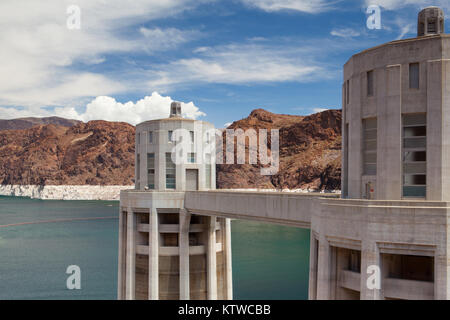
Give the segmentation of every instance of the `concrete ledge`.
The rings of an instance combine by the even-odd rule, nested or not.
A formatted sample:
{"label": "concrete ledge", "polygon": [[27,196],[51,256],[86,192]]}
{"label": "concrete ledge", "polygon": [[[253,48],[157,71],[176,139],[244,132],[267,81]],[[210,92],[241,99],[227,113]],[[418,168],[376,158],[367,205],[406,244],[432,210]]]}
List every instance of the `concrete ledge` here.
{"label": "concrete ledge", "polygon": [[149,247],[144,245],[137,245],[136,248],[136,254],[145,255],[149,255]]}
{"label": "concrete ledge", "polygon": [[132,207],[137,212],[143,212],[147,211],[148,213],[148,208],[157,207],[155,208],[174,209],[184,208],[184,204],[185,192],[161,192],[130,190],[126,191],[122,191],[120,195],[121,207],[123,208]]}
{"label": "concrete ledge", "polygon": [[341,272],[340,270],[340,277],[338,281],[339,286],[356,291],[360,292],[360,288],[361,274],[359,273],[346,270],[342,270]]}
{"label": "concrete ledge", "polygon": [[384,278],[382,285],[382,289],[384,289],[384,296],[388,298],[400,299],[417,300],[430,300],[434,299],[434,283],[430,282],[410,280],[388,278]]}
{"label": "concrete ledge", "polygon": [[[179,256],[179,247],[165,247],[161,246],[160,248],[159,246],[159,255],[162,256]],[[202,245],[198,246],[190,246],[189,249],[189,254],[192,255],[199,255],[206,254],[206,246]],[[149,246],[143,245],[137,245],[136,248],[136,253],[142,255],[149,255]],[[223,251],[223,247],[222,243],[216,243],[216,252],[221,252]]]}
{"label": "concrete ledge", "polygon": [[436,245],[417,244],[403,243],[405,244],[400,243],[378,242],[378,245],[380,253],[395,254],[412,255],[416,255],[434,257],[436,253]]}
{"label": "concrete ledge", "polygon": [[339,199],[327,198],[321,197],[324,199],[321,202],[322,205],[345,206],[363,207],[384,208],[429,208],[450,209],[450,202],[435,201],[413,200],[397,200],[393,201],[387,200],[376,200],[354,199]]}
{"label": "concrete ledge", "polygon": [[148,233],[150,229],[149,226],[149,224],[138,224],[137,227],[137,231],[140,232],[144,232]]}
{"label": "concrete ledge", "polygon": [[[180,229],[180,228],[179,224],[160,224],[159,227],[159,232],[162,233],[179,233]],[[191,224],[190,227],[189,232],[194,233],[200,233],[206,230],[207,226],[204,224]],[[137,228],[138,232],[144,232],[148,233],[150,229],[148,224],[138,224]],[[216,231],[221,229],[220,225],[218,222],[216,225]]]}

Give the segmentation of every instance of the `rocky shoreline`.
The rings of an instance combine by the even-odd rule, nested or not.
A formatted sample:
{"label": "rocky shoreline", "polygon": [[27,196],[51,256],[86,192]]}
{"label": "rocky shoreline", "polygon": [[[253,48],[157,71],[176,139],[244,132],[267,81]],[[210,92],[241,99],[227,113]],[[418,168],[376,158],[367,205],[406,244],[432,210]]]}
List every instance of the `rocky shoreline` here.
{"label": "rocky shoreline", "polygon": [[[120,191],[134,189],[134,186],[61,186],[57,186],[9,185],[0,185],[0,196],[17,197],[24,197],[33,199],[48,200],[91,200],[114,201],[120,201]],[[297,189],[293,190],[285,189],[281,190],[273,189],[223,189],[223,191],[252,191],[275,192],[300,193],[313,193],[318,192],[317,190],[309,189]],[[319,192],[323,193],[329,193],[340,194],[340,190],[328,190]]]}
{"label": "rocky shoreline", "polygon": [[[54,186],[20,185],[0,185],[0,196],[6,196],[25,197],[33,199],[50,200],[84,200],[119,201],[120,199],[120,191],[125,190],[134,189],[134,186],[72,186],[70,185]],[[319,191],[311,189],[297,189],[293,190],[285,189],[281,190],[273,189],[265,189],[250,188],[246,189],[219,189],[217,190],[230,191],[248,191],[271,192],[302,193],[317,193],[315,192],[340,194],[340,190],[333,190]]]}
{"label": "rocky shoreline", "polygon": [[22,185],[0,185],[0,196],[7,196],[26,197],[34,199],[49,200],[92,200],[115,201],[120,201],[120,191],[123,190],[133,189],[135,186],[90,186],[88,185],[80,186],[62,185],[54,186]]}

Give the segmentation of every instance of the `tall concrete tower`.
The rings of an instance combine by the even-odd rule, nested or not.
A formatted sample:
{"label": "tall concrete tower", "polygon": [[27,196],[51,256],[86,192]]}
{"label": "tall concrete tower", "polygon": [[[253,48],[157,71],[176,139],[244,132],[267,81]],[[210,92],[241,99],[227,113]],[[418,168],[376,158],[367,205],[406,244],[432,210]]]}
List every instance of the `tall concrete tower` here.
{"label": "tall concrete tower", "polygon": [[119,237],[119,255],[118,298],[132,300],[136,299],[169,300],[184,299],[232,299],[231,238],[231,227],[229,219],[195,215],[191,215],[184,207],[185,192],[214,190],[216,186],[215,157],[215,128],[210,123],[182,118],[181,103],[175,102],[171,105],[169,118],[144,122],[136,126],[136,153],[135,190],[121,192],[121,201]]}
{"label": "tall concrete tower", "polygon": [[384,200],[419,200],[450,201],[450,147],[448,140],[450,133],[450,112],[448,108],[450,104],[450,37],[444,33],[444,13],[440,8],[430,7],[420,11],[418,19],[418,37],[390,42],[364,51],[354,55],[344,66],[343,103],[343,170],[342,181],[344,198]]}
{"label": "tall concrete tower", "polygon": [[394,41],[370,48],[354,55],[344,66],[343,99],[342,199],[331,199],[323,202],[322,211],[312,219],[311,235],[310,299],[365,299],[370,300],[413,299],[450,299],[450,253],[449,249],[450,183],[450,36],[443,34],[443,12],[437,8],[427,8],[419,14],[419,37]]}

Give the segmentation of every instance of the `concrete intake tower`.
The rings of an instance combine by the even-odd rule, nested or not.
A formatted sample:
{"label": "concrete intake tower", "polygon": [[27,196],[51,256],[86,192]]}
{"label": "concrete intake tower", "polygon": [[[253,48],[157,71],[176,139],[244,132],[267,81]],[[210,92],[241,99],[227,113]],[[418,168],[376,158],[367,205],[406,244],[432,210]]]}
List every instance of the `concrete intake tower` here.
{"label": "concrete intake tower", "polygon": [[[132,192],[123,192],[121,196],[121,204],[119,238],[119,255],[118,298],[134,300],[149,299],[173,300],[177,299],[194,300],[232,299],[231,248],[231,228],[229,219],[197,215],[191,215],[184,207],[185,192],[191,190],[214,190],[216,185],[214,148],[215,142],[214,126],[210,123],[182,118],[181,104],[174,102],[171,106],[170,118],[145,122],[136,126],[136,189]],[[184,144],[184,152],[175,154],[173,151],[179,141]]]}

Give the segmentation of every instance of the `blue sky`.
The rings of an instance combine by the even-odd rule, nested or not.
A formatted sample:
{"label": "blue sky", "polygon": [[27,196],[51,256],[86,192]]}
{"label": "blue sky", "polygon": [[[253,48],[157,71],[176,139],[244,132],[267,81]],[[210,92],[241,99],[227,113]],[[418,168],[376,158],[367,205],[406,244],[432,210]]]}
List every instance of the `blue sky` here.
{"label": "blue sky", "polygon": [[[87,121],[97,119],[135,123],[165,116],[172,100],[182,101],[186,117],[209,120],[218,127],[245,117],[256,107],[279,113],[307,115],[322,109],[341,108],[342,65],[356,52],[391,40],[415,37],[417,13],[421,8],[431,5],[440,5],[448,14],[450,1],[379,0],[221,0],[120,0],[44,0],[40,2],[23,0],[2,0],[0,7],[0,65],[0,118],[55,115]],[[381,7],[381,30],[368,30],[366,9],[371,3]],[[67,29],[67,19],[73,14],[66,9],[75,4],[80,10],[80,29],[71,30]]]}

